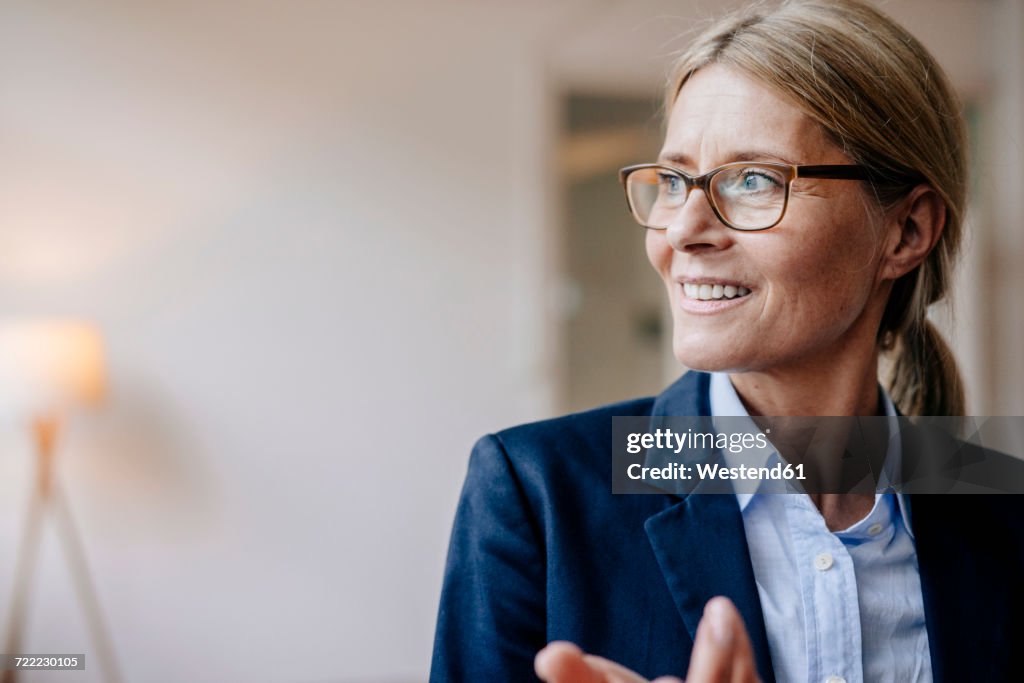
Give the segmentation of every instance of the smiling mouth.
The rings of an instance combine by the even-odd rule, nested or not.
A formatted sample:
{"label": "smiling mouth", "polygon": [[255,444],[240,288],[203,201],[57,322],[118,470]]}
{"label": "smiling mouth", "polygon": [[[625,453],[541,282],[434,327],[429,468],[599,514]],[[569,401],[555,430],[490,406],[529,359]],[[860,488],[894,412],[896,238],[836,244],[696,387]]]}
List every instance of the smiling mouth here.
{"label": "smiling mouth", "polygon": [[681,286],[686,299],[699,300],[705,301],[710,300],[736,299],[749,295],[751,290],[745,287],[728,284],[701,283],[701,284],[684,282]]}

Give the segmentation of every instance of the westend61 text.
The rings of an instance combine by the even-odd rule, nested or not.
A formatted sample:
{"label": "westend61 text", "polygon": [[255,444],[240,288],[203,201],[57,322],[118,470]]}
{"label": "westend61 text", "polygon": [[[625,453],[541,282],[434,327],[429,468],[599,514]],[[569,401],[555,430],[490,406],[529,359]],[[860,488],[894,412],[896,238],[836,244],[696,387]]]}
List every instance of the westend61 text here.
{"label": "westend61 text", "polygon": [[675,432],[670,429],[659,428],[653,432],[628,433],[626,451],[631,454],[639,454],[642,450],[655,449],[671,449],[678,455],[684,448],[693,449],[717,449],[736,453],[755,447],[763,449],[769,447],[765,434],[735,433],[695,432],[689,429],[685,432]]}
{"label": "westend61 text", "polygon": [[634,480],[690,480],[696,477],[703,480],[805,480],[803,464],[794,465],[780,462],[772,466],[752,467],[745,465],[733,467],[725,467],[718,464],[700,463],[689,465],[675,463],[660,467],[644,467],[639,464],[631,464],[627,470],[627,476]]}

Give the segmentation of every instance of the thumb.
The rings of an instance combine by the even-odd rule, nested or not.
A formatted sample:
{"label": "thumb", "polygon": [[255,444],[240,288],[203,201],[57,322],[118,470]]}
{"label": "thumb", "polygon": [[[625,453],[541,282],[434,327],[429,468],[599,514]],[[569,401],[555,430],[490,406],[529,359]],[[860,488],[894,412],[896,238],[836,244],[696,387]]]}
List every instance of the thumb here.
{"label": "thumb", "polygon": [[549,644],[537,653],[534,661],[535,673],[543,681],[547,683],[607,683],[607,679],[587,663],[581,650],[572,643],[564,641],[556,641]]}
{"label": "thumb", "polygon": [[539,652],[535,659],[535,671],[540,678],[548,683],[648,683],[645,678],[621,665],[601,657],[585,654],[574,644],[562,641],[551,643]]}

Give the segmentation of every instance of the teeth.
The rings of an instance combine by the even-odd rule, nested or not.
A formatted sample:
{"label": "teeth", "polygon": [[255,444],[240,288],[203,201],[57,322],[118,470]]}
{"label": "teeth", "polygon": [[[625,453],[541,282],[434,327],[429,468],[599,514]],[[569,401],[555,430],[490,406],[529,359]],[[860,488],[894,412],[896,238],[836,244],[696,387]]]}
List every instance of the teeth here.
{"label": "teeth", "polygon": [[749,289],[745,287],[739,287],[731,285],[683,283],[684,295],[688,298],[702,300],[730,299],[744,296],[750,293]]}

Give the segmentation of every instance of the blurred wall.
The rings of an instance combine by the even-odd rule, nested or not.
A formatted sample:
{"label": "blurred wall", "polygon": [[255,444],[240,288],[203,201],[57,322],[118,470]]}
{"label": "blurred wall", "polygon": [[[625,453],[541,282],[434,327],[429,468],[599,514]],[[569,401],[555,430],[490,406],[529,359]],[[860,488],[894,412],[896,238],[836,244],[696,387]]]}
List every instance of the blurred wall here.
{"label": "blurred wall", "polygon": [[989,59],[988,80],[979,114],[979,136],[976,155],[979,159],[976,181],[977,221],[973,258],[979,265],[972,276],[963,283],[975,291],[974,306],[978,316],[972,328],[978,340],[976,348],[980,357],[974,391],[976,410],[982,414],[1024,415],[1024,307],[1020,295],[1024,288],[1024,196],[1016,180],[1024,175],[1024,0],[992,0],[985,20],[985,51]]}
{"label": "blurred wall", "polygon": [[[95,319],[107,334],[113,392],[104,411],[74,417],[61,444],[61,472],[80,526],[125,678],[130,681],[409,681],[425,679],[447,536],[470,445],[484,432],[554,413],[563,387],[556,293],[569,246],[559,242],[556,154],[559,105],[568,91],[650,96],[690,20],[718,10],[719,3],[653,2],[318,2],[75,2],[11,0],[0,9],[0,315],[76,315]],[[967,92],[1021,106],[987,70],[1000,59],[974,38],[1012,3],[894,2],[887,4],[903,20],[918,19]],[[49,527],[33,592],[27,645],[35,652],[91,651],[62,557]],[[5,616],[32,461],[23,424],[0,424],[0,617]],[[95,667],[83,674],[40,674],[27,681],[101,680]],[[1011,227],[999,244],[1018,248]]]}
{"label": "blurred wall", "polygon": [[[5,2],[0,9],[0,306],[4,316],[72,314],[96,319],[108,336],[112,392],[107,410],[75,420],[61,447],[61,465],[126,677],[129,681],[242,681],[415,680],[425,675],[451,518],[471,445],[484,432],[552,412],[543,305],[546,86],[527,47],[530,13],[465,3],[153,3]],[[41,652],[87,651],[83,623],[50,526],[33,598],[27,646]],[[19,425],[5,424],[0,467],[0,616],[4,617],[29,475],[30,453]],[[75,680],[100,680],[95,668]],[[70,680],[58,672],[34,680]]]}

